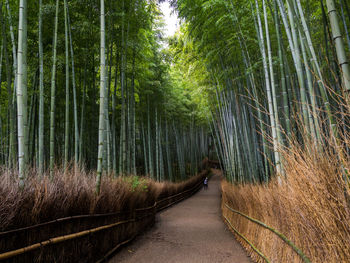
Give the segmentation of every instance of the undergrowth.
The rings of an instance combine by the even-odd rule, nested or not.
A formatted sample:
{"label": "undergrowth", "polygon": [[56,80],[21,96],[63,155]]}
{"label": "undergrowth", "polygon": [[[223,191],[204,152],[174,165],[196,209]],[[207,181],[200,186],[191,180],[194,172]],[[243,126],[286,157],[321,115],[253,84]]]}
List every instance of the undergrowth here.
{"label": "undergrowth", "polygon": [[[222,182],[223,201],[222,205],[223,213],[232,223],[234,227],[247,238],[264,254],[273,262],[302,262],[301,258],[286,244],[276,235],[241,216],[231,212],[224,206],[225,202],[232,208],[261,221],[283,233],[291,240],[310,258],[311,262],[335,262],[349,262],[350,254],[350,228],[349,187],[344,181],[344,172],[350,167],[349,158],[339,154],[338,150],[321,150],[314,147],[305,148],[295,143],[287,151],[283,152],[284,167],[286,176],[280,184],[276,178],[267,185],[256,185],[250,184],[235,186],[226,181]],[[251,251],[250,247],[242,240],[238,238],[245,247],[252,253],[252,257],[258,262],[264,262],[261,258]]]}
{"label": "undergrowth", "polygon": [[0,232],[37,224],[60,218],[77,215],[110,213],[121,211],[130,211],[136,208],[146,207],[154,204],[157,199],[171,195],[182,191],[193,186],[199,180],[202,175],[195,176],[184,182],[179,183],[161,182],[163,183],[155,182],[145,177],[135,176],[131,176],[114,178],[105,176],[102,181],[101,192],[98,196],[95,193],[95,174],[92,172],[82,171],[74,172],[74,169],[70,169],[65,172],[56,168],[52,179],[46,176],[40,177],[34,169],[27,172],[27,178],[23,189],[18,188],[18,178],[17,173],[0,166]]}

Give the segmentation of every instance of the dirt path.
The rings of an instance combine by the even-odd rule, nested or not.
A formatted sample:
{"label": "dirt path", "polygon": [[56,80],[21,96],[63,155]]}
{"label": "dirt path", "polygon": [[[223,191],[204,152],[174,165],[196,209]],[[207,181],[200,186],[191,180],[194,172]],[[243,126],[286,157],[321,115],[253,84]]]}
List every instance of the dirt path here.
{"label": "dirt path", "polygon": [[220,177],[216,174],[209,182],[209,189],[201,191],[190,198],[160,213],[155,226],[119,252],[110,260],[110,263],[124,262],[153,263],[210,263],[222,262],[239,263],[252,262],[246,255],[243,249],[236,241],[221,219],[220,204]]}

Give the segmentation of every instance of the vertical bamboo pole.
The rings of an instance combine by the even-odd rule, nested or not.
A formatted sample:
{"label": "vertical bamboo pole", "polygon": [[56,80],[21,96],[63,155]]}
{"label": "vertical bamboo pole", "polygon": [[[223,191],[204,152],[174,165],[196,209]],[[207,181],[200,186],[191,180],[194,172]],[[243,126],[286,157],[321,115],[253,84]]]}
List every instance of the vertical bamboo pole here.
{"label": "vertical bamboo pole", "polygon": [[39,146],[38,153],[39,151],[38,155],[39,171],[41,175],[44,171],[44,73],[43,58],[42,25],[42,0],[39,0],[39,94],[39,129],[38,148]]}
{"label": "vertical bamboo pole", "polygon": [[[337,12],[335,5],[334,0],[327,0],[326,2],[327,4],[328,14],[330,21],[332,32],[332,36],[335,43],[338,62],[342,72],[341,72],[344,89],[346,92],[350,92],[350,73],[349,62],[347,59],[344,46],[341,32],[338,19]],[[348,104],[349,102],[349,98],[347,98],[348,100]],[[347,97],[349,96],[348,94]]]}
{"label": "vertical bamboo pole", "polygon": [[56,81],[56,71],[57,49],[57,42],[58,20],[59,0],[56,0],[55,22],[54,30],[53,47],[53,61],[51,75],[51,86],[50,119],[50,177],[54,176],[53,175],[54,165],[55,159],[54,161],[55,149],[55,105]]}
{"label": "vertical bamboo pole", "polygon": [[101,70],[100,77],[100,96],[99,119],[99,127],[98,150],[98,161],[97,168],[96,189],[96,193],[99,194],[100,192],[101,181],[102,171],[102,163],[103,149],[104,145],[103,144],[105,125],[105,15],[104,0],[100,0],[100,72]]}
{"label": "vertical bamboo pole", "polygon": [[26,158],[25,155],[25,118],[26,112],[24,100],[25,99],[24,88],[25,90],[24,84],[25,80],[24,71],[25,73],[24,67],[26,66],[24,63],[24,56],[26,55],[24,51],[24,46],[26,45],[27,39],[25,39],[26,36],[24,30],[25,24],[28,22],[25,20],[26,6],[26,0],[20,0],[19,5],[19,13],[18,36],[18,57],[17,88],[17,106],[18,128],[18,152],[19,174],[19,180],[20,188],[24,186]]}

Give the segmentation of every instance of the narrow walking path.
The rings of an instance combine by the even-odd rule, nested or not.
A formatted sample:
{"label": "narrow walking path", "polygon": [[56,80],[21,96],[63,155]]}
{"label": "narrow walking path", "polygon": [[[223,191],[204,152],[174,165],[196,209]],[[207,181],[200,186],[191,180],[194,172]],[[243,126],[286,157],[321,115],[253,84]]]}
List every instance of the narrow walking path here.
{"label": "narrow walking path", "polygon": [[251,261],[242,248],[233,236],[221,219],[220,202],[220,177],[216,174],[209,182],[209,189],[201,191],[190,198],[162,212],[158,215],[157,222],[155,226],[117,253],[110,261],[110,263],[124,262],[153,263],[213,263],[220,262],[243,263]]}

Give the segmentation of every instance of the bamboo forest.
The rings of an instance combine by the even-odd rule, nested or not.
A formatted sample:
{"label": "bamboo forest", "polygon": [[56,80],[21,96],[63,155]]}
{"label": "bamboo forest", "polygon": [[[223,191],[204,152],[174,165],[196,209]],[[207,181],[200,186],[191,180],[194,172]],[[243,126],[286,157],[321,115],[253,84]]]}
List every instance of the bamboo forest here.
{"label": "bamboo forest", "polygon": [[0,0],[0,262],[195,262],[288,262],[350,262],[350,0],[35,0]]}

